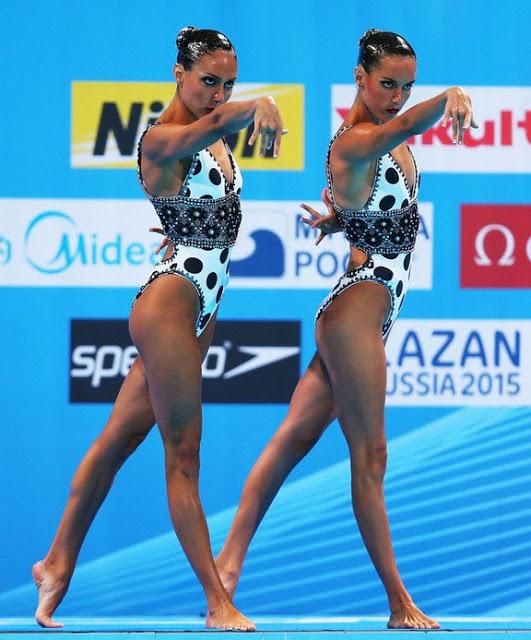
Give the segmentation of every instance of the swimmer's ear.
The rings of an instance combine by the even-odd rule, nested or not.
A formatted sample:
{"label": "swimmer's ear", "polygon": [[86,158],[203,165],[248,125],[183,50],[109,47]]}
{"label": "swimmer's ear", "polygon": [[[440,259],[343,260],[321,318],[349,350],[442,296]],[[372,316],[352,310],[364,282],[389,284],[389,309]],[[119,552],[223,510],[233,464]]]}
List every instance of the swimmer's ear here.
{"label": "swimmer's ear", "polygon": [[365,70],[361,65],[357,65],[354,70],[354,78],[355,82],[358,87],[358,88],[362,88],[366,75],[367,75]]}
{"label": "swimmer's ear", "polygon": [[181,63],[176,63],[173,70],[174,72],[174,77],[177,84],[179,87],[182,83],[182,82],[184,74],[184,68]]}

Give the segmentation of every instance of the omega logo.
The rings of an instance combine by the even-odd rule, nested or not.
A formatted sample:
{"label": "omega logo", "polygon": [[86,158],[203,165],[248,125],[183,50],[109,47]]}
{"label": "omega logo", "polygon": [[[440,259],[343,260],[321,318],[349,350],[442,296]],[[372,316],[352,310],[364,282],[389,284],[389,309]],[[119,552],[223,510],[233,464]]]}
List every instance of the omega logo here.
{"label": "omega logo", "polygon": [[504,236],[505,242],[505,249],[503,254],[497,264],[501,266],[510,266],[514,264],[514,253],[515,241],[513,233],[505,226],[500,224],[490,224],[485,226],[476,234],[475,245],[476,254],[474,260],[477,265],[484,266],[488,266],[492,265],[492,261],[488,256],[485,249],[485,239],[488,234],[494,232],[499,232]]}
{"label": "omega logo", "polygon": [[[515,262],[514,252],[515,248],[515,238],[513,232],[507,227],[501,224],[492,223],[482,227],[477,234],[475,240],[475,248],[476,254],[473,261],[479,266],[490,266],[494,263],[488,255],[485,246],[486,237],[491,233],[501,233],[505,242],[505,247],[503,253],[496,263],[499,266],[505,267],[512,266]],[[531,235],[526,242],[526,254],[530,263],[531,261]]]}

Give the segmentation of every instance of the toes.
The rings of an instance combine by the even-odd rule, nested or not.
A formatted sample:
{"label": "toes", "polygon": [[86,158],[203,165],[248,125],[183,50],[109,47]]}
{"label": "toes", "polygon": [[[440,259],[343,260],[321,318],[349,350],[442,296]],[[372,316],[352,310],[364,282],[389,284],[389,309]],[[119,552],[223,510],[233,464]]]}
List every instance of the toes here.
{"label": "toes", "polygon": [[39,625],[45,628],[61,628],[64,626],[62,623],[56,622],[52,620],[51,616],[45,615],[36,615],[36,620]]}
{"label": "toes", "polygon": [[402,617],[398,616],[392,616],[386,626],[391,629],[437,629],[441,627],[437,622],[421,614],[420,616],[406,616]]}

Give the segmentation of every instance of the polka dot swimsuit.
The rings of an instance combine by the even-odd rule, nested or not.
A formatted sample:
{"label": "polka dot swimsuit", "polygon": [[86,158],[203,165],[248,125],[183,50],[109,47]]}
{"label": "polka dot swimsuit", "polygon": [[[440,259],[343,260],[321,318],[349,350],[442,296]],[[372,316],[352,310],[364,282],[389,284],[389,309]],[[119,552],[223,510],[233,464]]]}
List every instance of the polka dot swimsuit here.
{"label": "polka dot swimsuit", "polygon": [[344,209],[335,204],[329,159],[331,147],[335,139],[350,127],[341,128],[330,143],[326,166],[329,190],[335,212],[351,245],[367,253],[367,259],[362,265],[343,274],[323,302],[317,312],[316,321],[337,296],[353,285],[365,281],[377,282],[383,285],[389,293],[390,307],[388,315],[382,328],[382,336],[386,339],[397,317],[404,300],[409,282],[411,263],[411,252],[414,247],[419,221],[417,209],[417,199],[419,179],[418,169],[415,162],[415,183],[410,189],[403,171],[390,153],[376,159],[375,174],[371,194],[363,209],[359,210]]}
{"label": "polka dot swimsuit", "polygon": [[229,280],[230,253],[236,238],[241,217],[239,198],[242,184],[242,178],[229,147],[225,144],[233,171],[233,185],[228,182],[219,164],[207,148],[194,154],[189,171],[177,196],[155,197],[148,193],[141,172],[141,144],[148,127],[139,141],[138,152],[138,172],[141,185],[160,218],[166,236],[172,240],[174,249],[170,258],[161,260],[154,268],[147,281],[136,294],[135,301],[154,280],[161,276],[170,274],[185,278],[193,284],[199,296],[200,310],[196,323],[196,336],[201,334],[216,311]]}

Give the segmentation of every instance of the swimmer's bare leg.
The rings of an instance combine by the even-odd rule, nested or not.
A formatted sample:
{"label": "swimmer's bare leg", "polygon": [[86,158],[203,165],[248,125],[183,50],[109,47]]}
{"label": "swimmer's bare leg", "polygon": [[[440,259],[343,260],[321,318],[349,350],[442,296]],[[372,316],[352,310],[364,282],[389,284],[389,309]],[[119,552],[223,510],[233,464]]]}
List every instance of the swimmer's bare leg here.
{"label": "swimmer's bare leg", "polygon": [[32,574],[37,587],[39,600],[35,615],[38,625],[54,628],[63,626],[52,619],[54,612],[66,594],[83,540],[99,508],[107,495],[116,474],[127,458],[145,438],[154,424],[154,418],[145,378],[143,363],[137,358],[124,381],[109,419],[103,431],[92,445],[80,464],[72,480],[70,494],[55,537],[46,557],[33,565]]}
{"label": "swimmer's bare leg", "polygon": [[255,463],[245,483],[237,512],[226,541],[216,560],[219,575],[228,594],[232,598],[236,590],[247,551],[255,532],[281,486],[293,468],[314,446],[328,425],[334,418],[331,391],[319,355],[315,354],[310,364],[294,390],[287,415]]}
{"label": "swimmer's bare leg", "polygon": [[363,282],[350,287],[337,297],[323,313],[318,323],[316,335],[320,355],[326,366],[332,388],[338,419],[348,445],[351,463],[351,485],[354,513],[367,550],[386,590],[391,613],[388,623],[389,628],[436,628],[440,626],[416,607],[400,576],[394,555],[384,497],[383,481],[387,463],[387,446],[384,427],[384,411],[386,376],[386,362],[381,330],[389,309],[389,295],[382,285],[371,282]]}
{"label": "swimmer's bare leg", "polygon": [[203,588],[207,603],[206,627],[250,632],[256,626],[234,607],[221,582],[212,555],[209,533],[199,494],[199,456],[202,426],[201,387],[201,365],[204,349],[210,341],[214,325],[212,319],[202,335],[197,338],[195,329],[199,300],[194,286],[183,278],[168,275],[153,282],[137,301],[131,315],[130,332],[144,363],[151,401],[164,448],[168,505],[175,532],[189,561]]}

